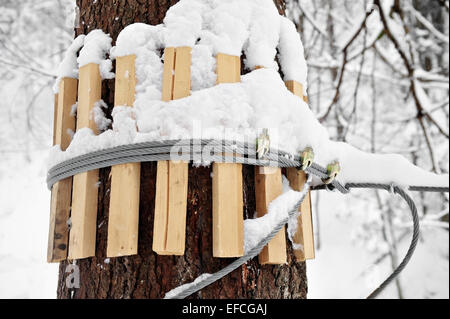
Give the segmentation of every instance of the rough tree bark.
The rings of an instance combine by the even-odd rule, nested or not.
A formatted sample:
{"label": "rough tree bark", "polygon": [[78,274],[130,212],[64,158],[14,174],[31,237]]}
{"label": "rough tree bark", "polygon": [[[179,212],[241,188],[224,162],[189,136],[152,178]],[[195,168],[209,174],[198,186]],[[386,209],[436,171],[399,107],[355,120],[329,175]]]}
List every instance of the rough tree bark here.
{"label": "rough tree bark", "polygon": [[[187,213],[187,238],[185,255],[181,257],[159,256],[152,252],[152,238],[156,167],[156,163],[143,163],[141,173],[141,194],[139,228],[139,252],[137,256],[114,258],[106,261],[106,244],[109,203],[110,169],[102,169],[100,173],[99,205],[97,221],[98,225],[96,257],[75,261],[80,269],[81,287],[72,291],[66,287],[66,261],[60,264],[57,296],[62,299],[69,298],[161,298],[168,291],[182,284],[190,282],[203,273],[212,273],[229,264],[232,259],[218,259],[212,257],[212,236],[211,232],[212,214],[212,190],[211,167],[189,168],[188,204]],[[256,258],[216,283],[206,288],[190,298],[306,298],[307,288],[305,263],[297,263],[289,245],[288,265],[278,266],[261,266]],[[76,29],[77,34],[86,34],[90,31],[98,28],[110,34],[114,41],[122,29],[131,23],[138,22],[153,24],[161,23],[169,7],[175,4],[178,0],[97,0],[77,0],[81,15],[80,20],[80,28]],[[245,211],[246,218],[253,217],[255,210],[254,179],[254,167],[244,167]],[[114,92],[114,80],[104,82],[102,98],[112,107]],[[284,14],[284,0],[274,0],[281,14]]]}

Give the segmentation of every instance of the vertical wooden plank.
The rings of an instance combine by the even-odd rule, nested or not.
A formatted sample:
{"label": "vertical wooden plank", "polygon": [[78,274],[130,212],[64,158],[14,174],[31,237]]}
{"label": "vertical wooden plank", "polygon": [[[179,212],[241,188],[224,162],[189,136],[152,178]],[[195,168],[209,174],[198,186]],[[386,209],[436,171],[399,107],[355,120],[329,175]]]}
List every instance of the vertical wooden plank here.
{"label": "vertical wooden plank", "polygon": [[169,48],[165,48],[164,55],[163,79],[162,96],[162,100],[167,102],[173,100],[173,84],[174,80],[175,58],[175,48],[171,47]]}
{"label": "vertical wooden plank", "polygon": [[188,164],[183,162],[177,163],[170,161],[168,163],[169,178],[168,189],[169,198],[168,205],[167,232],[166,245],[166,252],[172,255],[183,255],[185,250],[186,222],[187,197],[188,185]]}
{"label": "vertical wooden plank", "polygon": [[152,249],[159,254],[163,254],[166,250],[167,231],[168,217],[168,200],[169,178],[169,161],[159,161],[157,164],[156,193],[155,196],[155,210],[154,221],[153,240]]}
{"label": "vertical wooden plank", "polygon": [[213,168],[213,257],[226,258],[243,256],[244,252],[243,211],[242,164],[220,163],[214,163]]}
{"label": "vertical wooden plank", "polygon": [[300,96],[298,97],[303,98],[303,85],[296,81],[286,81],[285,83],[287,88],[295,95]]}
{"label": "vertical wooden plank", "polygon": [[[293,238],[294,243],[300,246],[300,249],[293,250],[298,261],[303,261],[313,259],[315,258],[314,240],[311,202],[311,194],[309,191],[308,195],[300,206],[299,210],[301,214],[298,218],[298,226],[297,231]],[[307,178],[305,173],[294,168],[294,169],[287,169],[287,177],[293,190],[299,191],[303,188]]]}
{"label": "vertical wooden plank", "polygon": [[217,75],[217,84],[228,83],[235,83],[241,81],[240,77],[241,71],[241,64],[240,57],[226,54],[219,53],[216,58],[217,62],[217,67],[216,71]]}
{"label": "vertical wooden plank", "polygon": [[[140,163],[129,163],[125,164],[111,167],[111,190],[108,223],[107,257],[127,256],[137,254],[138,250],[139,199],[140,191]],[[115,106],[127,106],[132,107],[135,99],[136,77],[135,62],[136,58],[135,54],[130,56],[118,57],[116,61],[115,96]]]}
{"label": "vertical wooden plank", "polygon": [[[294,236],[294,243],[300,246],[302,248],[293,251],[298,261],[310,260],[315,258],[314,235],[312,217],[311,194],[309,191],[307,196],[299,209],[301,214],[298,218],[298,228],[297,232]],[[287,177],[292,188],[297,191],[301,190],[306,182],[306,175],[303,171],[299,171],[295,168],[287,168]],[[307,97],[303,95],[303,85],[296,81],[286,81],[286,85],[291,92],[307,102]]]}
{"label": "vertical wooden plank", "polygon": [[[213,257],[226,258],[243,256],[244,252],[243,211],[243,198],[242,165],[229,163],[213,163]],[[239,57],[220,53],[217,56],[217,84],[240,82],[241,61]]]}
{"label": "vertical wooden plank", "polygon": [[[255,180],[256,202],[256,208],[259,218],[267,214],[269,204],[275,199],[282,194],[282,182],[281,169],[279,168],[273,169],[271,168],[267,170],[261,167],[255,167]],[[283,228],[262,251],[259,256],[259,262],[262,264],[283,264],[287,262],[285,228]]]}
{"label": "vertical wooden plank", "polygon": [[137,81],[135,63],[136,59],[136,55],[128,55],[130,56],[118,57],[116,60],[116,66],[115,89],[115,97],[114,95],[115,103],[114,101],[115,106],[127,106],[132,107],[135,101],[135,93]]}
{"label": "vertical wooden plank", "polygon": [[173,100],[180,99],[186,97],[190,95],[191,85],[191,53],[192,49],[189,47],[182,47],[176,48],[175,59],[175,70],[173,84]]}
{"label": "vertical wooden plank", "polygon": [[[273,168],[255,167],[255,175],[256,207],[259,218],[267,214],[268,205],[275,199],[282,194],[282,184],[281,169],[277,168]],[[283,228],[262,251],[259,256],[259,260],[261,264],[283,264],[287,262],[285,228]],[[256,66],[255,69],[262,69],[262,66]]]}
{"label": "vertical wooden plank", "polygon": [[[98,198],[98,170],[93,170],[73,176],[72,209],[69,248],[69,259],[80,259],[95,256],[96,226]],[[99,69],[99,65],[91,63],[80,68],[79,73],[78,107],[77,112],[77,130],[84,128],[91,128],[95,134],[99,133],[91,113],[94,106],[101,98],[101,78]]]}
{"label": "vertical wooden plank", "polygon": [[[160,255],[183,255],[185,250],[186,222],[187,195],[188,185],[188,164],[183,162],[158,162],[157,172],[153,242],[153,250]],[[186,97],[190,95],[191,83],[191,47],[181,47],[179,48],[166,48],[163,78],[163,82],[162,99],[167,101]]]}
{"label": "vertical wooden plank", "polygon": [[[67,258],[67,254],[69,231],[67,222],[70,215],[72,184],[72,178],[67,178],[55,184],[52,189],[48,244],[47,259],[49,263],[59,262]],[[78,80],[70,78],[63,78],[59,85],[59,94],[55,95],[54,135],[53,140],[54,145],[60,145],[62,150],[66,150],[70,143],[71,138],[68,132],[70,130],[74,131],[76,119],[71,114],[72,106],[76,103]]]}

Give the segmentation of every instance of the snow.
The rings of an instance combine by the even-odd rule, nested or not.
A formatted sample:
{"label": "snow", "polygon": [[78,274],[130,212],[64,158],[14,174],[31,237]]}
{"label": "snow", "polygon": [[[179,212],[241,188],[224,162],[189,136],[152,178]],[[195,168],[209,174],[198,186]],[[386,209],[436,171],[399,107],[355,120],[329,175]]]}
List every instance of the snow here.
{"label": "snow", "polygon": [[145,50],[156,51],[163,47],[163,25],[154,26],[142,23],[135,23],[130,25],[129,25],[122,30],[118,36],[116,44],[111,50],[111,57],[114,58],[122,56],[134,55],[142,55]]}
{"label": "snow", "polygon": [[200,35],[202,27],[202,12],[208,4],[208,1],[196,0],[182,0],[169,9],[164,20],[165,30],[165,47],[181,47],[186,46],[193,47]]}
{"label": "snow", "polygon": [[84,41],[84,45],[79,54],[77,61],[80,68],[91,63],[94,63],[99,65],[101,75],[102,79],[110,79],[114,78],[114,73],[111,72],[112,68],[112,61],[106,57],[110,50],[112,41],[111,37],[102,31],[97,29],[92,31],[85,37]]}
{"label": "snow", "polygon": [[59,84],[62,78],[66,77],[78,79],[78,69],[77,58],[78,52],[84,44],[85,35],[80,35],[75,39],[66,51],[65,56],[63,60],[60,64],[58,70],[58,76],[54,86],[53,90],[55,94],[59,92]]}
{"label": "snow", "polygon": [[[274,228],[285,220],[289,218],[289,212],[293,210],[303,196],[303,192],[297,192],[290,189],[286,189],[285,185],[285,192],[270,203],[269,205],[267,214],[259,218],[253,219],[248,219],[244,221],[244,253],[246,254],[255,247],[272,232]],[[288,232],[292,235],[292,229]],[[284,180],[284,184],[286,184],[286,180]],[[298,217],[298,214],[294,215]]]}
{"label": "snow", "polygon": [[78,103],[77,101],[76,103],[72,105],[71,109],[70,116],[76,116],[77,113]]}
{"label": "snow", "polygon": [[231,0],[227,1],[219,0],[204,1],[200,0],[182,0],[169,9],[162,25],[153,26],[137,23],[126,27],[119,35],[116,46],[111,50],[111,56],[116,57],[134,54],[141,55],[143,49],[150,51],[157,55],[158,50],[167,47],[179,47],[188,46],[193,48],[193,54],[199,54],[204,64],[195,63],[200,70],[208,70],[206,82],[193,81],[193,90],[205,87],[203,83],[211,83],[214,78],[212,69],[215,65],[212,61],[213,57],[219,53],[240,56],[243,51],[246,55],[245,64],[247,68],[252,69],[263,67],[277,70],[278,66],[275,61],[278,48],[284,58],[282,68],[287,71],[287,80],[295,80],[301,83],[306,87],[306,66],[303,49],[299,36],[292,22],[285,18],[280,16],[272,0]]}
{"label": "snow", "polygon": [[249,25],[251,20],[252,10],[252,4],[247,1],[215,1],[213,8],[205,13],[204,18],[205,24],[209,26],[208,30],[203,31],[201,38],[201,43],[208,44],[212,47],[213,54],[222,53],[236,56],[240,56],[245,43],[249,36]]}
{"label": "snow", "polygon": [[[358,229],[367,234],[370,230],[366,227],[360,226],[370,222],[371,227],[381,220],[380,215],[375,216],[376,221],[367,220],[370,214],[361,214],[368,210],[375,214],[373,207],[368,207],[365,199],[360,196],[366,191],[359,191],[344,197],[339,193],[329,192],[312,192],[312,202],[319,204],[313,215],[321,214],[320,223],[315,222],[316,248],[316,256],[314,260],[307,261],[308,299],[359,299],[367,297],[392,271],[390,259],[386,258],[375,266],[374,261],[378,260],[382,252],[376,252],[368,249],[366,241],[356,235]],[[449,295],[449,288],[448,284],[449,276],[448,249],[449,235],[448,231],[443,229],[422,227],[421,234],[421,239],[411,261],[400,276],[404,298],[439,298],[447,299]],[[412,236],[410,232],[402,239],[397,239],[398,251],[398,257],[402,258],[407,250]],[[398,298],[395,284],[391,284],[379,297],[382,298]],[[399,214],[405,216],[406,220],[410,221],[410,217],[406,214],[407,207],[402,204]],[[379,238],[373,233],[369,233],[370,238]],[[419,194],[413,198],[418,201]],[[357,213],[353,214],[351,209],[355,209]],[[383,243],[378,239],[378,245]],[[319,242],[321,247],[316,247]],[[316,237],[320,234],[320,240]]]}
{"label": "snow", "polygon": [[[386,1],[381,1],[380,14],[383,14],[386,19],[386,23],[389,30],[393,38],[395,38],[397,42],[404,54],[409,55],[409,45],[406,43],[411,40],[409,35],[404,28],[401,17],[395,12],[390,14],[393,4],[393,0],[384,0]],[[410,59],[410,57],[407,58]]]}
{"label": "snow", "polygon": [[45,166],[46,150],[32,151],[33,161],[28,161],[23,154],[0,154],[0,188],[1,192],[0,201],[0,299],[7,298],[55,298],[58,272],[58,264],[47,264],[46,260],[50,204],[50,194],[45,185]]}
{"label": "snow", "polygon": [[[288,220],[287,229],[286,229],[288,237],[294,250],[302,250],[302,252],[304,248],[303,245],[296,242],[295,243],[294,237],[298,230],[299,222],[298,224],[298,219],[302,212],[298,211],[296,213],[291,216]],[[287,192],[292,191],[289,180],[283,174],[282,178],[283,184],[283,193]]]}
{"label": "snow", "polygon": [[197,45],[193,47],[192,54],[191,77],[191,87],[192,91],[196,91],[204,89],[209,88],[215,85],[217,81],[216,68],[216,60],[213,55],[212,48],[206,45]]}
{"label": "snow", "polygon": [[109,107],[107,105],[102,99],[94,104],[94,106],[91,112],[91,116],[93,116],[94,122],[95,122],[97,127],[100,132],[103,131],[107,130],[111,123],[111,120],[106,118],[104,111]]}
{"label": "snow", "polygon": [[[302,41],[292,22],[278,14],[272,0],[189,1],[183,0],[169,10],[163,24],[155,26],[138,23],[126,27],[119,35],[116,46],[111,48],[111,38],[100,30],[94,30],[86,36],[78,61],[80,66],[90,63],[99,63],[104,77],[111,78],[110,70],[111,60],[105,58],[109,51],[112,58],[136,54],[137,87],[134,108],[116,107],[113,112],[113,129],[96,136],[85,128],[75,134],[72,143],[64,153],[56,146],[52,152],[50,166],[79,155],[119,145],[159,140],[190,139],[231,139],[254,142],[260,129],[268,128],[271,136],[272,147],[295,155],[307,147],[312,147],[316,155],[316,162],[324,166],[336,160],[340,162],[342,169],[339,179],[343,183],[351,182],[394,183],[400,185],[448,186],[448,175],[440,176],[429,173],[413,165],[402,156],[391,154],[380,155],[365,153],[347,144],[330,141],[327,129],[320,124],[306,103],[288,91],[283,80],[295,80],[303,84],[306,94],[307,70]],[[169,102],[161,101],[163,63],[160,49],[172,46],[192,46],[192,96]],[[216,85],[215,56],[219,51],[239,56],[244,50],[247,68],[266,67],[242,76],[242,83]],[[275,59],[278,50],[283,79],[279,76]],[[106,129],[110,124],[103,120],[101,130]]]}
{"label": "snow", "polygon": [[335,160],[340,162],[342,171],[338,179],[344,183],[350,182],[393,183],[400,185],[448,186],[448,175],[439,176],[425,171],[415,166],[402,156],[393,154],[370,154],[359,150],[346,143],[331,141],[326,128],[321,125],[306,103],[289,92],[277,72],[271,69],[259,69],[242,77],[242,83],[224,84],[193,92],[190,97],[169,102],[160,101],[157,88],[150,86],[148,90],[139,86],[134,109],[126,112],[135,112],[138,133],[130,116],[121,117],[119,110],[114,115],[114,130],[109,130],[97,136],[82,130],[76,133],[72,143],[66,151],[62,153],[57,146],[52,151],[50,166],[70,158],[93,151],[124,144],[158,140],[189,139],[221,139],[225,137],[243,141],[254,141],[260,128],[268,128],[272,141],[272,146],[295,155],[308,146],[313,148],[316,156],[315,161],[323,166]]}
{"label": "snow", "polygon": [[192,283],[185,284],[173,289],[165,294],[165,299],[169,299],[173,298],[179,294],[194,286],[203,281],[211,277],[213,275],[205,273],[196,278]]}
{"label": "snow", "polygon": [[295,28],[295,26],[288,18],[281,18],[281,27],[279,49],[279,58],[281,66],[281,71],[283,72],[285,81],[295,80],[298,82],[303,84],[303,94],[307,96],[307,71],[307,64],[303,54],[304,50],[300,37],[300,35]]}
{"label": "snow", "polygon": [[448,36],[442,33],[434,27],[434,25],[429,21],[418,11],[412,6],[411,6],[410,10],[411,10],[413,14],[416,18],[424,27],[428,29],[431,34],[438,39],[443,42],[449,44],[449,41]]}
{"label": "snow", "polygon": [[[246,55],[245,65],[252,70],[258,67],[271,68],[277,71],[278,67],[275,61],[280,34],[280,26],[281,18],[272,1],[258,0],[260,1],[252,1],[254,5],[250,26],[250,33],[247,46],[244,50]],[[302,72],[306,72],[305,68]],[[300,79],[297,79],[300,83]]]}

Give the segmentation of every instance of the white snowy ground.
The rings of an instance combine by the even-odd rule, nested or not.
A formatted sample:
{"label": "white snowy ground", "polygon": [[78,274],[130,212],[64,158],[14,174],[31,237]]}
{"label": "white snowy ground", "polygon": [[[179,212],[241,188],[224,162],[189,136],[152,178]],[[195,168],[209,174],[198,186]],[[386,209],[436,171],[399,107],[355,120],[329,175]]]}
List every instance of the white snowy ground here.
{"label": "white snowy ground", "polygon": [[0,172],[0,298],[56,298],[56,284],[58,269],[57,265],[50,265],[46,263],[46,255],[50,194],[45,185],[47,150],[31,152],[31,162],[27,161],[24,155],[20,154],[6,155],[1,153]]}
{"label": "white snowy ground", "polygon": [[[48,152],[44,150],[30,152],[31,162],[22,154],[1,154],[0,171],[0,298],[55,298],[58,267],[46,263],[46,252],[50,195],[45,184],[45,170]],[[352,195],[345,197],[339,194],[322,192],[320,196],[320,213],[321,248],[317,253],[316,260],[308,262],[308,272],[310,291],[309,298],[363,298],[379,283],[385,278],[389,270],[388,261],[367,275],[360,275],[370,269],[371,262],[377,258],[352,240],[352,230],[359,224],[355,217],[349,224],[347,219],[338,218],[358,199]],[[424,229],[426,241],[420,244],[410,266],[406,270],[402,278],[403,289],[407,298],[449,298],[449,267],[448,263],[449,243],[448,230]],[[391,288],[383,297],[396,297],[395,291]],[[407,248],[409,237],[401,246],[402,255]],[[361,210],[361,214],[368,213]]]}
{"label": "white snowy ground", "polygon": [[[320,218],[321,248],[316,251],[316,259],[307,263],[307,272],[309,283],[309,298],[334,298],[338,299],[355,298],[365,298],[391,273],[390,260],[386,258],[380,267],[370,267],[378,256],[371,253],[361,245],[356,244],[354,238],[354,230],[361,222],[354,213],[350,219],[339,217],[345,215],[349,207],[357,203],[358,199],[355,195],[342,196],[338,193],[320,192]],[[411,261],[401,276],[401,283],[405,298],[449,298],[449,265],[448,261],[449,249],[449,232],[443,229],[422,227],[423,236]],[[412,235],[408,235],[399,246],[399,258],[402,259],[408,248]],[[397,298],[395,285],[393,283],[379,298]],[[369,212],[361,210],[361,217]],[[405,206],[405,215],[410,213]],[[313,203],[316,198],[313,194]]]}

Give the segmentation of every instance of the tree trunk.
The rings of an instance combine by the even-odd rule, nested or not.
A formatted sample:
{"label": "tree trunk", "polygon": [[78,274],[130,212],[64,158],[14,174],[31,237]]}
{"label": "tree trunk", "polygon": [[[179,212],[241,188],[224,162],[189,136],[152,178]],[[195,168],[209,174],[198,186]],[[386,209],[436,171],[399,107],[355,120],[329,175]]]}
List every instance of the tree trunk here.
{"label": "tree trunk", "polygon": [[[106,246],[109,203],[110,169],[100,169],[99,206],[98,210],[97,229],[96,257],[75,261],[80,270],[80,288],[72,290],[66,287],[66,267],[70,264],[64,261],[60,264],[57,296],[62,299],[72,298],[161,298],[168,291],[182,284],[190,282],[203,273],[214,273],[230,263],[233,259],[220,259],[212,257],[212,183],[210,167],[189,167],[189,179],[187,209],[187,233],[185,255],[180,257],[156,255],[152,250],[152,242],[154,203],[156,172],[156,163],[142,163],[141,176],[141,194],[139,225],[139,254],[135,256],[106,259]],[[261,266],[256,258],[219,281],[190,297],[195,299],[204,298],[306,298],[307,289],[305,264],[297,262],[288,243],[288,265],[278,266]],[[86,34],[90,31],[99,28],[110,34],[114,41],[123,28],[135,22],[154,24],[161,23],[169,7],[177,2],[176,0],[99,0],[95,2],[88,0],[77,0],[81,15],[77,34]],[[255,210],[254,167],[243,166],[244,188],[245,218],[253,218]],[[112,107],[114,92],[114,80],[104,82],[102,98]],[[280,12],[284,14],[284,0],[274,0]]]}

